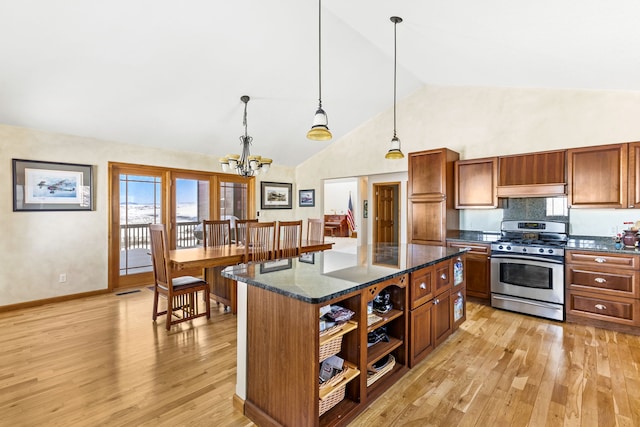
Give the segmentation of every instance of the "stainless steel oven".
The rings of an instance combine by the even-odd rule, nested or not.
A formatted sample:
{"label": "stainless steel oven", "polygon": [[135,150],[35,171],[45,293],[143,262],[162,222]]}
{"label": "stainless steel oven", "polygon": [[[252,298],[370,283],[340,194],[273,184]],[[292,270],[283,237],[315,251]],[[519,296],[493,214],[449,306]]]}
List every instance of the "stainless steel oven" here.
{"label": "stainless steel oven", "polygon": [[564,244],[567,235],[561,231],[566,229],[566,224],[557,227],[555,223],[526,221],[511,221],[507,223],[503,222],[503,238],[492,245],[491,256],[491,306],[498,308],[562,321],[565,317],[564,310]]}

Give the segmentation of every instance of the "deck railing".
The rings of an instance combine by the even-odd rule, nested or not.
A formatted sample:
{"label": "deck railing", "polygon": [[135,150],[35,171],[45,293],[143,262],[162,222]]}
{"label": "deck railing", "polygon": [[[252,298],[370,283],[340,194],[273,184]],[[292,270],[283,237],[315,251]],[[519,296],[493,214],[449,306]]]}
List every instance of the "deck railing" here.
{"label": "deck railing", "polygon": [[[120,225],[120,244],[121,250],[135,249],[137,248],[150,249],[149,229],[148,224],[130,224],[130,225]],[[177,224],[177,248],[188,248],[197,246],[199,243],[194,233],[195,229],[201,222],[195,221],[190,222],[182,222]]]}

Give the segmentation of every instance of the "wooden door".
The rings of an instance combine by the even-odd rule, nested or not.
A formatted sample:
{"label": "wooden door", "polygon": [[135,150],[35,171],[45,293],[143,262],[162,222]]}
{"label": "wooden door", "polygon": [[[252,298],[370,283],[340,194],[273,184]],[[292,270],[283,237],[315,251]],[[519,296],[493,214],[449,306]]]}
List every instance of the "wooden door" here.
{"label": "wooden door", "polygon": [[373,242],[377,244],[381,243],[386,244],[397,244],[399,235],[398,230],[398,203],[399,183],[386,183],[382,184],[374,184],[373,189],[375,197],[375,218]]}
{"label": "wooden door", "polygon": [[568,203],[570,208],[627,208],[628,170],[628,144],[613,144],[612,145],[587,147],[568,150]]}

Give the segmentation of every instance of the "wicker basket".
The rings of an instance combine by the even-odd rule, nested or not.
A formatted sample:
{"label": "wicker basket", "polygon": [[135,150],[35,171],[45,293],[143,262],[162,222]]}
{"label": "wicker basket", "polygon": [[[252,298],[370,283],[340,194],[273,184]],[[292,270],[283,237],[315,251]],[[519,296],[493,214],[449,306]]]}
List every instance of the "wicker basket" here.
{"label": "wicker basket", "polygon": [[340,387],[336,389],[327,396],[324,400],[320,400],[319,405],[319,414],[320,416],[344,399],[346,391],[346,383]]}
{"label": "wicker basket", "polygon": [[376,372],[367,372],[367,387],[371,386],[375,382],[383,376],[394,368],[395,364],[395,358],[393,355],[389,355],[390,359],[385,366]]}
{"label": "wicker basket", "polygon": [[320,350],[319,359],[321,362],[331,356],[336,354],[340,352],[341,348],[342,340],[342,335],[337,337],[320,346]]}
{"label": "wicker basket", "polygon": [[319,408],[319,415],[321,415],[333,407],[345,398],[346,386],[349,382],[360,374],[360,372],[355,365],[345,360],[343,370],[327,381],[319,386],[320,393]]}
{"label": "wicker basket", "polygon": [[357,328],[357,322],[350,321],[345,323],[337,325],[320,333],[321,344],[319,350],[319,361],[321,362],[331,356],[340,352],[342,343],[342,339],[345,334]]}

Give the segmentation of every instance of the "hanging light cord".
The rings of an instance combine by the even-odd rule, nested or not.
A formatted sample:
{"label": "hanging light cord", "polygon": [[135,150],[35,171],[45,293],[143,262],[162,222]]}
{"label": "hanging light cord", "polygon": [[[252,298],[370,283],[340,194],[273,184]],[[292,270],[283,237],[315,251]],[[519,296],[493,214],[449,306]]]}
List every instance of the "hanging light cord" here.
{"label": "hanging light cord", "polygon": [[394,104],[393,127],[393,137],[396,138],[396,82],[397,64],[396,66],[397,58],[397,20],[394,20],[394,84],[393,89],[394,93],[393,100]]}
{"label": "hanging light cord", "polygon": [[322,108],[321,93],[321,80],[322,82],[321,73],[321,18],[321,0],[319,0],[318,5],[319,3],[318,24],[318,42],[319,50],[318,48],[319,56],[318,60],[319,88],[319,108]]}

